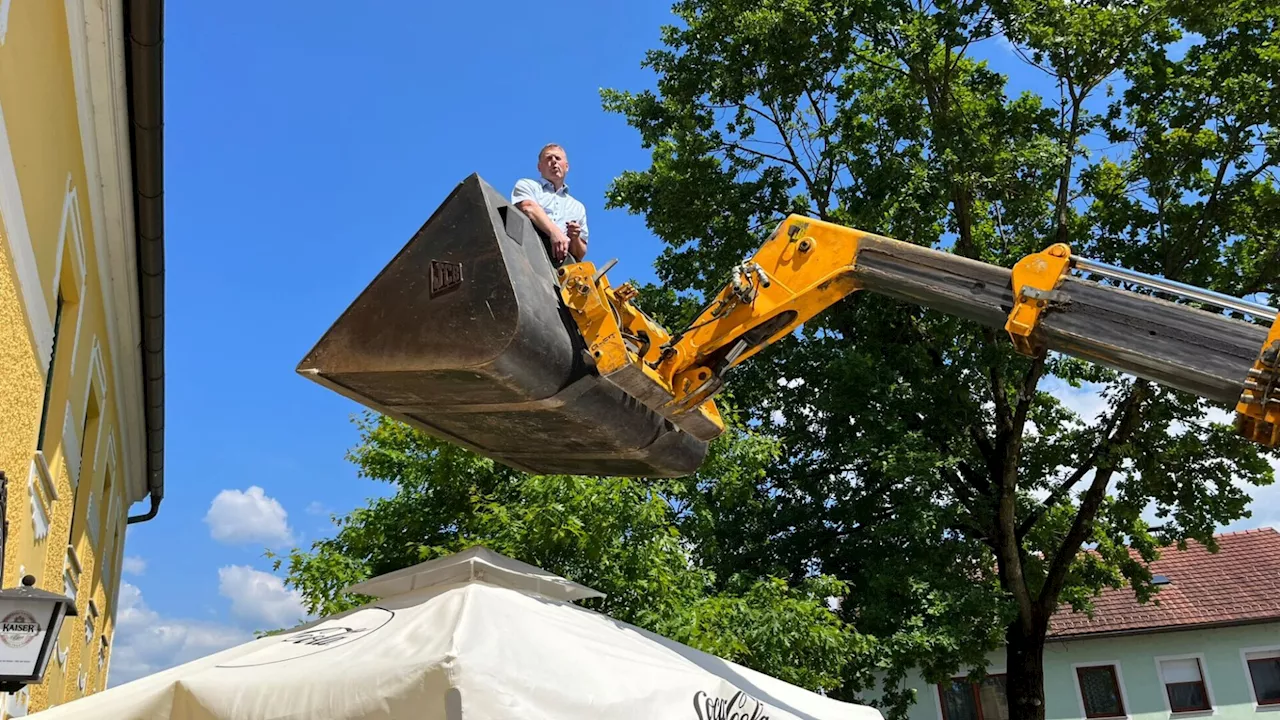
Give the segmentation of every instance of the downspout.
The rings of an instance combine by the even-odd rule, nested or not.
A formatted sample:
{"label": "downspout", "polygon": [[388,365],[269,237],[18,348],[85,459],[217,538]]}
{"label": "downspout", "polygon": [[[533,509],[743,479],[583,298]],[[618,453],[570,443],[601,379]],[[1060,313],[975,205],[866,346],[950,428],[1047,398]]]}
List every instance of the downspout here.
{"label": "downspout", "polygon": [[132,150],[133,197],[142,335],[143,392],[145,427],[146,478],[151,507],[144,515],[127,517],[128,524],[144,522],[156,516],[164,494],[164,264],[163,161],[163,0],[124,0],[123,26],[127,35],[124,51],[130,141]]}

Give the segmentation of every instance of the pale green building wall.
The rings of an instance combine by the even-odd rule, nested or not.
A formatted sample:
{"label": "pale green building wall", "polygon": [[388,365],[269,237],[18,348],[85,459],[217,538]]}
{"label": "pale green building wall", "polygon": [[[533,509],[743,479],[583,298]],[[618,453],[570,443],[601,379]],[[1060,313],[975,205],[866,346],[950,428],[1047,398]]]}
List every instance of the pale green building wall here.
{"label": "pale green building wall", "polygon": [[[1116,664],[1128,720],[1171,720],[1164,689],[1158,674],[1157,658],[1200,656],[1213,708],[1210,712],[1180,713],[1176,717],[1210,717],[1223,720],[1280,720],[1280,705],[1258,707],[1254,701],[1244,657],[1245,650],[1280,649],[1280,623],[1048,643],[1044,656],[1046,720],[1078,720],[1085,717],[1074,673],[1077,665]],[[918,699],[909,712],[910,720],[941,720],[942,714],[936,686],[925,684],[918,674],[912,674],[907,681]],[[1006,663],[1003,649],[989,655],[988,673],[1005,673]]]}

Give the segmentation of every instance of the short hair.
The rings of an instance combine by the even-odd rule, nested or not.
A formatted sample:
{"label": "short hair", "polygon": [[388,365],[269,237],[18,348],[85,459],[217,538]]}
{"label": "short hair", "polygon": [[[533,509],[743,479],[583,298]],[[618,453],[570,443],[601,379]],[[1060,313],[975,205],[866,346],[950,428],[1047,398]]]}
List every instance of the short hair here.
{"label": "short hair", "polygon": [[[561,145],[557,143],[548,143],[542,147],[539,151],[538,155],[538,159],[540,162],[544,154],[548,149],[553,148],[557,148],[564,152],[565,148]],[[566,157],[568,152],[565,152]]]}

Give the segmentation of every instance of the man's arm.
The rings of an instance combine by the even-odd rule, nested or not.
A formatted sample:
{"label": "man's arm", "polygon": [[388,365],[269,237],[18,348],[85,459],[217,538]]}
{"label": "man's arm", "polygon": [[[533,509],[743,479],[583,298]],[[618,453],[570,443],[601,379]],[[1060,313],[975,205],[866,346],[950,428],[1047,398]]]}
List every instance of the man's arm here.
{"label": "man's arm", "polygon": [[534,225],[547,234],[551,241],[553,259],[557,262],[561,261],[569,251],[570,240],[564,233],[548,216],[537,201],[533,199],[533,189],[529,187],[530,181],[521,179],[516,185],[512,195],[512,202],[531,219]]}
{"label": "man's arm", "polygon": [[585,212],[581,219],[569,222],[568,233],[569,241],[568,252],[574,256],[576,260],[580,261],[584,258],[587,251],[588,231],[585,214]]}

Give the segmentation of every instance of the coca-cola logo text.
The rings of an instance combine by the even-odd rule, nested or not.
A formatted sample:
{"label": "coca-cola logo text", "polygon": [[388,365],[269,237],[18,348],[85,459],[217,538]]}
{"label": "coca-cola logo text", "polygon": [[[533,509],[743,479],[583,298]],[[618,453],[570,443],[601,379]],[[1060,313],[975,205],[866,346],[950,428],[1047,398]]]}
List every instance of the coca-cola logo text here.
{"label": "coca-cola logo text", "polygon": [[765,707],[761,702],[741,691],[737,692],[728,699],[712,696],[702,691],[697,691],[694,696],[694,707],[698,720],[769,720],[769,715],[765,713]]}

